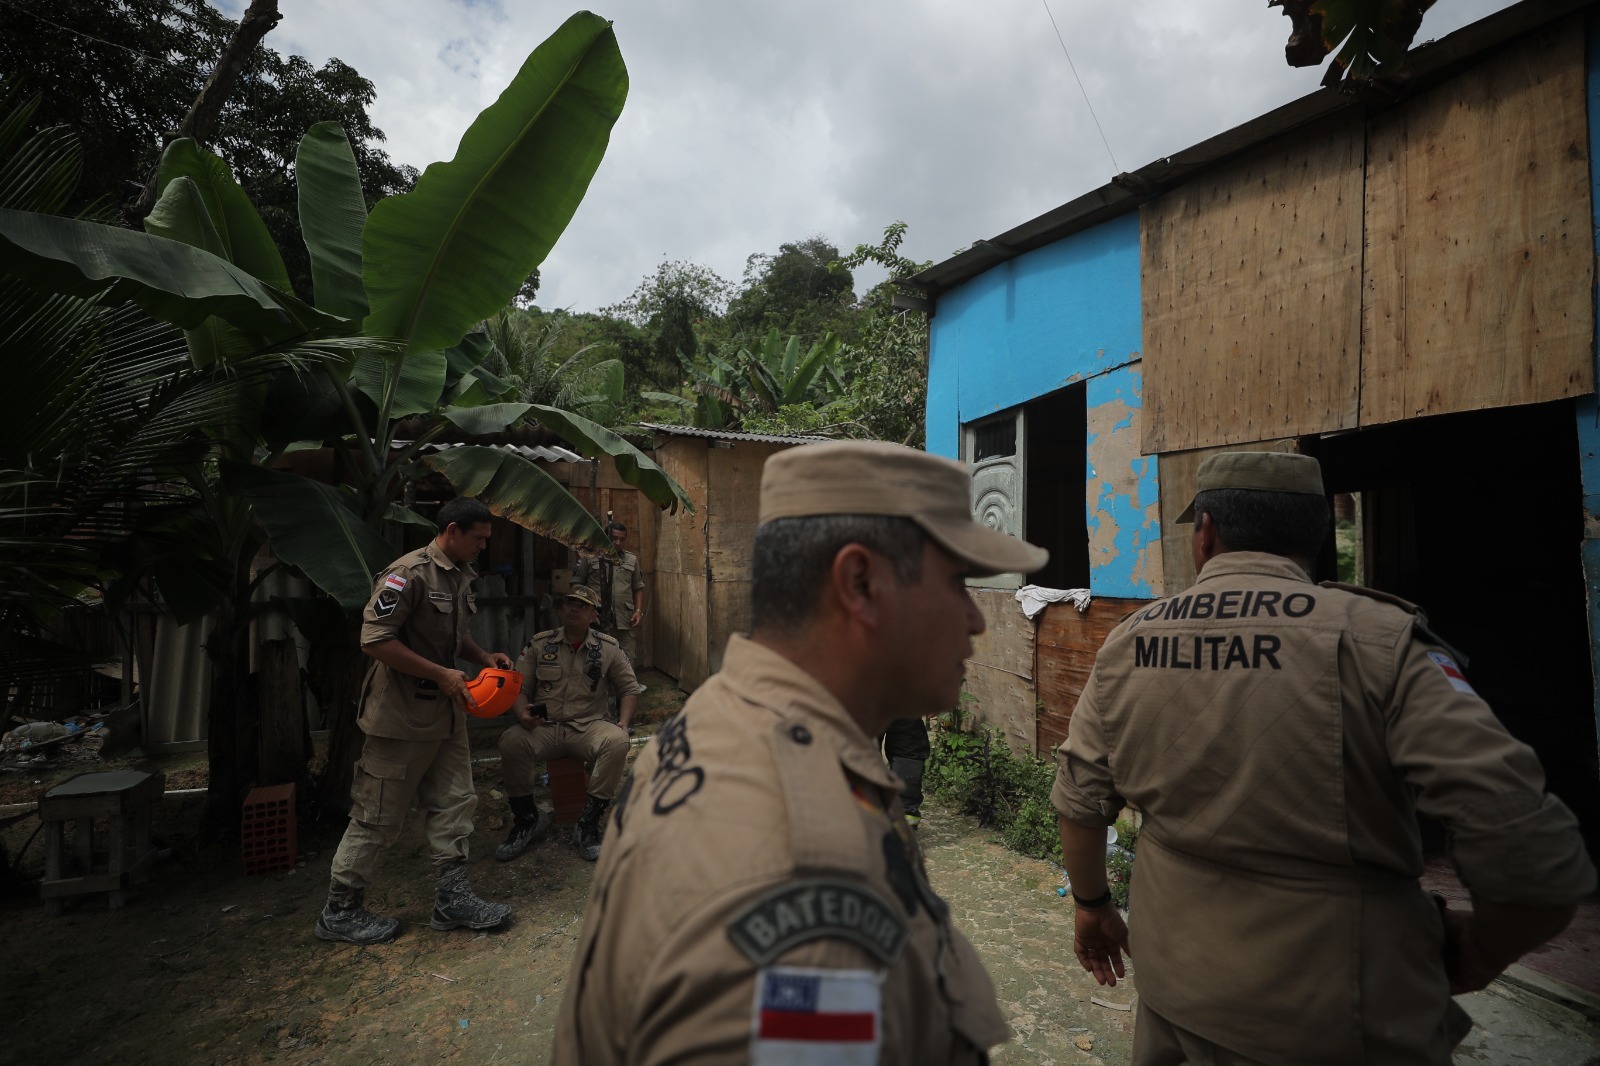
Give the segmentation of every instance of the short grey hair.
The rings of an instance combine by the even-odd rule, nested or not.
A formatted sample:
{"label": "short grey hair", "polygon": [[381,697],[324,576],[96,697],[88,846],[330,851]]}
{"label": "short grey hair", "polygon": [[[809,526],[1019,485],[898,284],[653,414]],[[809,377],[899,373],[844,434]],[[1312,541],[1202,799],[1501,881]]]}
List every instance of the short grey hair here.
{"label": "short grey hair", "polygon": [[757,530],[753,555],[751,600],[753,629],[758,632],[792,632],[814,618],[821,591],[834,558],[845,545],[858,544],[889,559],[901,584],[913,584],[921,579],[923,554],[928,535],[909,518],[873,515],[823,515],[774,519]]}

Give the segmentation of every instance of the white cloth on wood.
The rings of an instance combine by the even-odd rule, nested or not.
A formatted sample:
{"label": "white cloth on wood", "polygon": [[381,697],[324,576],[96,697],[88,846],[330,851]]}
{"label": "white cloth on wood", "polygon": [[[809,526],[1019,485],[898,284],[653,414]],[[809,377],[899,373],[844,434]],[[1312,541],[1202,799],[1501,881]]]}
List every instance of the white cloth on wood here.
{"label": "white cloth on wood", "polygon": [[1015,592],[1015,599],[1021,604],[1025,615],[1030,619],[1036,616],[1047,604],[1055,602],[1071,602],[1080,612],[1087,611],[1093,596],[1088,588],[1064,589],[1055,589],[1032,585],[1025,585]]}

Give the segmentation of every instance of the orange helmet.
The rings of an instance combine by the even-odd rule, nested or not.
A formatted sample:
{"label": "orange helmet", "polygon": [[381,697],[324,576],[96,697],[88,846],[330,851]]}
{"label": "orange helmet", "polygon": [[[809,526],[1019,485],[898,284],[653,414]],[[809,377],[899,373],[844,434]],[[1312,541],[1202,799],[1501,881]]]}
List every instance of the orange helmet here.
{"label": "orange helmet", "polygon": [[469,710],[474,716],[485,718],[494,718],[503,714],[511,708],[522,688],[522,676],[515,671],[495,668],[487,668],[480,671],[476,678],[467,683],[467,690],[476,702],[476,708]]}

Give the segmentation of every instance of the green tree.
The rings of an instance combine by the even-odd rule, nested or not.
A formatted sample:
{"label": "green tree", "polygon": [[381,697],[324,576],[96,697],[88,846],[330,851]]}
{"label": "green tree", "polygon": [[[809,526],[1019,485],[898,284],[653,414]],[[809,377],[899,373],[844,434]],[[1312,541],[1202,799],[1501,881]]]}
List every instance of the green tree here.
{"label": "green tree", "polygon": [[675,385],[680,377],[680,355],[690,359],[700,350],[704,336],[725,313],[731,291],[729,284],[707,266],[683,261],[663,261],[652,275],[645,277],[627,299],[604,310],[602,314],[629,324],[639,330],[640,347],[618,351],[633,378],[658,389]]}
{"label": "green tree", "polygon": [[842,264],[839,249],[823,237],[815,236],[781,245],[776,255],[757,253],[748,257],[741,291],[728,306],[730,325],[737,333],[759,337],[774,329],[812,339],[830,331],[839,332],[855,299],[852,273]]}
{"label": "green tree", "polygon": [[[64,125],[76,131],[84,148],[84,178],[67,207],[74,212],[96,201],[117,206],[133,199],[156,167],[170,131],[177,128],[237,25],[200,0],[5,0],[5,17],[0,19],[0,72],[19,76],[42,97],[37,118],[42,125]],[[282,253],[293,290],[304,299],[311,297],[309,258],[299,238],[295,159],[301,135],[316,122],[335,121],[351,140],[366,206],[412,187],[417,171],[392,162],[379,146],[385,138],[366,113],[376,96],[373,84],[336,57],[318,69],[299,56],[281,56],[265,44],[249,53],[234,93],[226,100],[206,146],[224,159],[251,198]]]}
{"label": "green tree", "polygon": [[1342,80],[1350,90],[1360,90],[1377,81],[1402,74],[1405,57],[1426,13],[1436,0],[1268,0],[1268,7],[1281,7],[1294,26],[1286,48],[1286,60],[1291,67],[1319,66],[1330,53],[1336,53],[1321,82],[1326,87],[1339,86]]}
{"label": "green tree", "polygon": [[878,244],[861,244],[841,262],[850,269],[872,262],[888,271],[889,278],[872,289],[861,303],[865,316],[857,338],[844,346],[839,362],[847,382],[848,399],[839,411],[861,425],[868,436],[921,448],[924,441],[929,332],[927,316],[919,311],[895,309],[892,298],[900,280],[914,275],[932,264],[908,259],[900,254],[907,224],[897,221],[886,228]]}
{"label": "green tree", "polygon": [[564,409],[606,426],[616,425],[624,401],[625,371],[621,359],[605,355],[598,341],[572,347],[561,343],[570,323],[570,316],[539,316],[514,308],[504,309],[486,324],[486,333],[493,347],[484,367],[508,383],[507,398]]}

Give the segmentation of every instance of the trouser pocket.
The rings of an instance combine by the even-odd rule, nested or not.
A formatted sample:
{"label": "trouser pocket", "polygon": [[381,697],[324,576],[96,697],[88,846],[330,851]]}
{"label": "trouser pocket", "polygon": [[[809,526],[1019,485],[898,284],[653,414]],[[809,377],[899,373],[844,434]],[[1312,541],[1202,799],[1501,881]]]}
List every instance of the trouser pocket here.
{"label": "trouser pocket", "polygon": [[407,765],[403,762],[364,754],[357,764],[352,793],[354,803],[352,813],[359,821],[376,826],[393,826],[403,823],[410,803],[411,791],[407,786]]}

